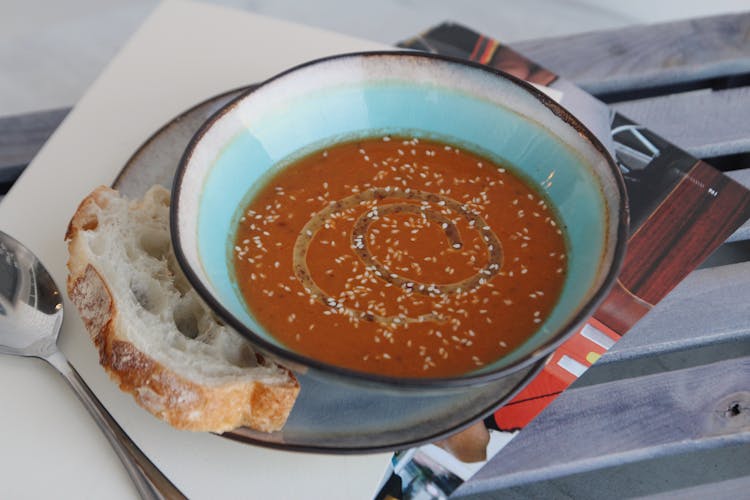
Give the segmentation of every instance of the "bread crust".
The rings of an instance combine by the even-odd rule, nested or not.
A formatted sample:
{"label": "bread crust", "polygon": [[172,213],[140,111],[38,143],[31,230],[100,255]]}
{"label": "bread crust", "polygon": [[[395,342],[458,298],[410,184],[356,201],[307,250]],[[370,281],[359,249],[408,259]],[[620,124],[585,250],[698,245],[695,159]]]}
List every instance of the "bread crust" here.
{"label": "bread crust", "polygon": [[[175,372],[138,348],[121,334],[121,320],[116,297],[95,264],[90,262],[84,249],[83,232],[97,230],[98,214],[107,207],[112,196],[118,196],[115,191],[103,186],[98,188],[83,200],[71,220],[66,235],[69,250],[67,290],[71,300],[77,308],[93,342],[98,350],[100,363],[122,390],[133,395],[137,403],[157,417],[179,429],[198,431],[221,432],[244,426],[267,432],[280,430],[286,421],[299,391],[299,385],[293,374],[285,369],[287,376],[277,383],[244,379],[208,385],[195,382]],[[256,354],[260,365],[268,366],[271,362]]]}

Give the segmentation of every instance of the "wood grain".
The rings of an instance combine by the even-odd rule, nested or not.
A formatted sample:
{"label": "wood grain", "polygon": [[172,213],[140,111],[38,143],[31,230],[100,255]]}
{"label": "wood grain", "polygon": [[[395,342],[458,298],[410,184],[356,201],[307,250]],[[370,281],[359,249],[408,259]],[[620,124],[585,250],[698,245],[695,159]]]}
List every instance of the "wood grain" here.
{"label": "wood grain", "polygon": [[590,500],[632,498],[655,500],[667,500],[745,499],[750,485],[750,448],[747,441],[732,440],[728,442],[716,439],[723,446],[704,446],[676,454],[672,453],[590,470],[521,484],[512,484],[496,491],[479,490],[472,493],[462,488],[457,494],[452,495],[450,499],[473,500],[500,499],[504,500],[563,499]]}
{"label": "wood grain", "polygon": [[599,94],[708,79],[718,76],[742,75],[750,72],[750,12],[741,14],[718,16],[679,22],[639,26],[616,30],[599,31],[565,37],[549,38],[517,43],[513,47],[532,60],[572,81],[593,94]]}
{"label": "wood grain", "polygon": [[[559,397],[454,495],[460,498],[463,494],[494,491],[516,485],[613,466],[619,466],[651,457],[676,455],[689,448],[750,444],[750,413],[733,422],[729,402],[734,397],[743,401],[749,396],[747,382],[750,378],[750,356],[698,367],[568,390]],[[734,435],[727,434],[728,428],[738,429]]]}

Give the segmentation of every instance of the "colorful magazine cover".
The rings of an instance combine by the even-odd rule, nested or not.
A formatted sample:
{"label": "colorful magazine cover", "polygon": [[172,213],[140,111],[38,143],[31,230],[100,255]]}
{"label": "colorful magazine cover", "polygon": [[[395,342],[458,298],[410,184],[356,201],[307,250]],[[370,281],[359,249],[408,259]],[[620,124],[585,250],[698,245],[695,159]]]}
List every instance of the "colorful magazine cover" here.
{"label": "colorful magazine cover", "polygon": [[[615,159],[625,180],[630,210],[630,233],[626,256],[616,285],[590,320],[552,354],[539,374],[510,401],[495,411],[478,425],[490,429],[490,439],[486,449],[487,460],[496,454],[552,401],[578,378],[626,333],[644,315],[750,217],[750,191],[707,164],[609,108],[603,103],[571,83],[496,41],[457,24],[443,24],[421,35],[401,43],[401,47],[467,59],[501,70],[541,87],[582,121],[601,140]],[[426,499],[446,497],[471,476],[487,461],[466,464],[440,446],[431,444],[396,453],[394,457],[394,473],[378,498]]]}

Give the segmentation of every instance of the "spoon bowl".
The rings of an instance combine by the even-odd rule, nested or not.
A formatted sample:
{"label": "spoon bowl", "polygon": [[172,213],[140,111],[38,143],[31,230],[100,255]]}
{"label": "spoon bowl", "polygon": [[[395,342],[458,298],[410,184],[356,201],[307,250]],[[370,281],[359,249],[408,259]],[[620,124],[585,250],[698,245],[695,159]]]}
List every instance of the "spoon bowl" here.
{"label": "spoon bowl", "polygon": [[60,292],[48,271],[31,251],[12,237],[0,231],[0,354],[35,357],[45,360],[56,369],[70,385],[105,435],[126,468],[140,495],[143,499],[186,498],[140,450],[98,400],[58,348],[57,340],[63,319],[63,300]]}
{"label": "spoon bowl", "polygon": [[34,255],[16,240],[0,232],[0,353],[13,355],[37,357],[43,359],[47,358],[57,350],[56,342],[63,318],[63,308],[62,297],[51,276]]}

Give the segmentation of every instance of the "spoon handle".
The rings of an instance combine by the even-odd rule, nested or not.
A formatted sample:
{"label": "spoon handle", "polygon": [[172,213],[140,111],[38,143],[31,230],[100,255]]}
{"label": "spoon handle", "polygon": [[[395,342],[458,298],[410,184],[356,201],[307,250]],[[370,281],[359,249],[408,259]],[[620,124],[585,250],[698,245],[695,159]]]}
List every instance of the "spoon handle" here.
{"label": "spoon handle", "polygon": [[116,452],[134,483],[140,495],[144,500],[161,499],[186,499],[187,497],[148,459],[103,406],[61,352],[58,350],[44,359],[57,369],[65,378],[96,422]]}

